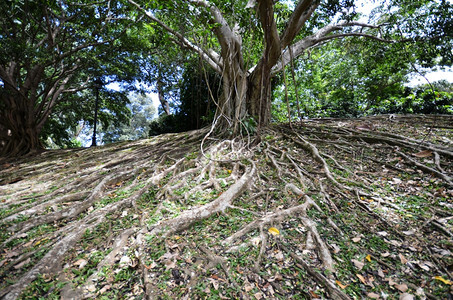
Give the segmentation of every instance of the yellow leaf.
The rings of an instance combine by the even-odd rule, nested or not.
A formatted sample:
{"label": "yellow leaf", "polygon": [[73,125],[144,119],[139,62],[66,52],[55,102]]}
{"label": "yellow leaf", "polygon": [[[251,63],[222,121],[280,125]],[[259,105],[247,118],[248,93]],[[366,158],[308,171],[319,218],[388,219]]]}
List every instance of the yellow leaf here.
{"label": "yellow leaf", "polygon": [[337,280],[335,281],[338,286],[342,289],[344,289],[349,285],[344,285],[339,281]]}
{"label": "yellow leaf", "polygon": [[440,276],[436,276],[433,278],[443,282],[444,283],[448,285],[452,285],[453,283],[449,280],[447,280]]}
{"label": "yellow leaf", "polygon": [[370,263],[371,261],[371,257],[372,256],[368,255],[366,257],[366,261],[367,259]]}
{"label": "yellow leaf", "polygon": [[280,233],[278,229],[274,227],[272,227],[268,229],[269,233],[275,236],[275,235],[279,235]]}

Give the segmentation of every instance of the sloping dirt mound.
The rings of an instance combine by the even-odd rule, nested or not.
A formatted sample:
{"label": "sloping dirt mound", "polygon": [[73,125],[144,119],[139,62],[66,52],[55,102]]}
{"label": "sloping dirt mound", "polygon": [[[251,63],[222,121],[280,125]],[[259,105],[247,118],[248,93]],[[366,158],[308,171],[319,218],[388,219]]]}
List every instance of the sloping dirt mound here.
{"label": "sloping dirt mound", "polygon": [[352,298],[431,299],[447,298],[451,292],[452,281],[453,167],[453,116],[399,116],[390,115],[350,120],[330,119],[309,120],[291,125],[276,125],[263,130],[258,138],[244,137],[229,139],[208,136],[208,130],[164,135],[149,139],[85,149],[48,151],[37,156],[11,161],[1,161],[0,182],[0,296],[6,299],[43,297],[49,299],[126,299],[160,298],[179,299],[214,298],[218,299],[313,298],[348,299]]}

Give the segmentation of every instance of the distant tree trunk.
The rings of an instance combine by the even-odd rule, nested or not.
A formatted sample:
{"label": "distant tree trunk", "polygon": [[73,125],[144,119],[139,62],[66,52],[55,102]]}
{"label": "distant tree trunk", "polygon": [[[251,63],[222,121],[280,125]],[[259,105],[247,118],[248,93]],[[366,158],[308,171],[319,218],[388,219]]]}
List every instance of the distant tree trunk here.
{"label": "distant tree trunk", "polygon": [[168,101],[165,99],[164,95],[165,95],[163,87],[163,80],[159,71],[158,77],[157,84],[158,97],[161,104],[163,110],[166,115],[170,115],[170,109]]}

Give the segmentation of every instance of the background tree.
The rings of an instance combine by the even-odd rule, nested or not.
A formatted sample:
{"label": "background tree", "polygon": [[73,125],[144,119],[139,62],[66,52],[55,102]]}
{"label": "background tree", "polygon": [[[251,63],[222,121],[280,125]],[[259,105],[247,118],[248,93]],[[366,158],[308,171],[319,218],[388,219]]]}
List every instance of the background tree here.
{"label": "background tree", "polygon": [[[111,81],[132,81],[138,73],[136,67],[134,54],[129,50],[140,48],[139,41],[134,38],[134,22],[128,19],[127,9],[117,1],[109,1],[103,5],[93,2],[76,3],[56,2],[39,2],[27,1],[3,1],[0,5],[0,25],[2,34],[0,36],[0,128],[4,139],[0,150],[2,155],[19,155],[41,148],[42,144],[40,139],[51,134],[55,136],[63,134],[63,127],[76,125],[74,115],[82,119],[88,113],[87,106],[80,103],[87,100],[89,94],[80,92],[92,88],[93,79],[98,78],[105,84]],[[124,105],[115,100],[109,105],[119,112],[124,110]],[[53,120],[45,129],[49,118]],[[65,118],[60,117],[63,110]]]}
{"label": "background tree", "polygon": [[[412,71],[410,64],[409,57],[400,55],[400,45],[383,43],[371,40],[358,40],[354,38],[333,41],[327,45],[315,48],[308,54],[306,58],[298,61],[295,65],[295,82],[289,77],[286,87],[281,84],[274,94],[273,109],[272,114],[275,119],[281,121],[287,121],[288,117],[285,96],[285,89],[287,90],[293,119],[297,110],[295,97],[296,87],[299,93],[301,111],[304,117],[355,117],[373,113],[373,108],[379,107],[383,101],[391,97],[400,97],[405,89],[404,84],[408,83],[409,75]],[[286,66],[286,73],[291,74],[291,66]]]}
{"label": "background tree", "polygon": [[178,132],[197,129],[208,124],[213,121],[215,110],[215,102],[220,96],[221,90],[220,86],[221,82],[220,76],[210,68],[206,68],[208,67],[196,57],[189,60],[188,62],[181,66],[182,72],[181,81],[177,84],[178,89],[177,93],[178,97],[177,101],[172,102],[174,114],[168,115],[163,115],[157,120],[153,121],[150,125],[149,135],[154,135],[171,132]]}
{"label": "background tree", "polygon": [[128,106],[131,112],[128,121],[120,124],[111,124],[110,126],[104,127],[102,139],[102,143],[110,143],[118,141],[135,140],[148,137],[148,127],[156,112],[156,109],[150,97],[149,96],[137,93],[131,93],[129,96],[130,103]]}

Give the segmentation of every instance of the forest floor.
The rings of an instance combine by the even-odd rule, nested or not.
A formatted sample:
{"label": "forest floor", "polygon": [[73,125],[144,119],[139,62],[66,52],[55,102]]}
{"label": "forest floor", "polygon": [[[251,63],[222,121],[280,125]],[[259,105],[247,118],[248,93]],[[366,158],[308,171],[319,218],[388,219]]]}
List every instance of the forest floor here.
{"label": "forest floor", "polygon": [[392,115],[352,119],[326,119],[271,126],[262,131],[259,138],[216,139],[206,129],[84,149],[46,151],[36,156],[0,162],[0,298],[9,299],[347,299],[451,299],[453,275],[453,116]]}

